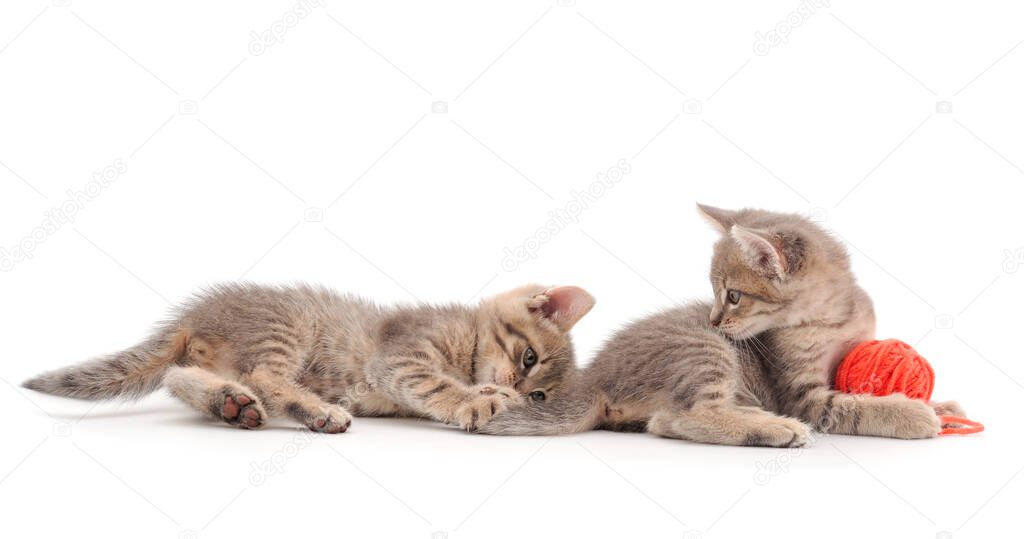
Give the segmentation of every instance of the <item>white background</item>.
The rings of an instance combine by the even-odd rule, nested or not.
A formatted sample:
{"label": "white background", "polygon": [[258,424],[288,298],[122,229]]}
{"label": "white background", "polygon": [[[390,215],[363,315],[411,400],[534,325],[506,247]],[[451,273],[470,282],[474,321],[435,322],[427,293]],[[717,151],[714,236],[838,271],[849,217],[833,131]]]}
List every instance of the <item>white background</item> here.
{"label": "white background", "polygon": [[[725,537],[758,535],[948,537],[1020,536],[1019,510],[1024,497],[1020,331],[1024,254],[1020,209],[1024,189],[1022,8],[1017,2],[841,2],[813,7],[793,0],[703,3],[406,2],[331,3],[297,19],[292,2],[73,2],[4,3],[0,22],[0,246],[8,250],[0,278],[4,351],[0,390],[6,425],[0,450],[0,525],[4,536],[200,537],[312,536],[505,537],[587,536]],[[614,328],[635,317],[709,292],[706,275],[714,234],[692,209],[696,201],[727,207],[753,206],[812,214],[848,242],[857,274],[876,301],[880,335],[912,342],[935,365],[938,399],[955,398],[989,428],[984,434],[915,442],[824,435],[803,451],[705,446],[635,434],[594,433],[554,439],[475,437],[429,422],[358,418],[348,435],[312,437],[287,422],[260,432],[243,432],[206,421],[161,394],[135,404],[80,403],[27,392],[15,386],[32,374],[134,344],[169,306],[205,284],[242,278],[259,282],[314,281],[384,301],[466,301],[526,282],[578,284],[599,300],[574,333],[582,363]],[[538,228],[623,158],[631,171],[557,233],[534,243]],[[72,222],[35,235],[46,215],[118,160],[127,170],[79,208]],[[755,51],[756,37],[780,26],[786,42]],[[526,243],[532,257],[509,271],[504,252]],[[251,45],[252,34],[284,28],[281,42]],[[253,476],[252,468],[273,461],[274,473]],[[31,259],[16,260],[18,245],[31,248]]]}

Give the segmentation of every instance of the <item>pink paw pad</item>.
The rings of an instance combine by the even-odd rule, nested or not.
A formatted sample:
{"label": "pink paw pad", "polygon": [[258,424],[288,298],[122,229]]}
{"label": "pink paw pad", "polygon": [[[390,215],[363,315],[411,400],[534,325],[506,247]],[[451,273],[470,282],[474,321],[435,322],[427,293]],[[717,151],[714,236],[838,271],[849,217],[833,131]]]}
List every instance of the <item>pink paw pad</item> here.
{"label": "pink paw pad", "polygon": [[243,394],[237,394],[227,393],[220,408],[220,415],[227,422],[245,428],[252,429],[259,428],[263,423],[263,414],[254,398]]}
{"label": "pink paw pad", "polygon": [[352,421],[348,419],[335,419],[317,418],[308,424],[308,426],[312,431],[330,434],[336,434],[346,432]]}

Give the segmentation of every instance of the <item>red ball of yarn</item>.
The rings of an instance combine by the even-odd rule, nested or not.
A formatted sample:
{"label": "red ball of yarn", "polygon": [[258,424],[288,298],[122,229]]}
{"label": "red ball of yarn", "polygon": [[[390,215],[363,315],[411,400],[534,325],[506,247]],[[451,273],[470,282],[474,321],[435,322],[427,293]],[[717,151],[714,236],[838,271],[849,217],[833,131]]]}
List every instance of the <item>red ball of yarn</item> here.
{"label": "red ball of yarn", "polygon": [[848,393],[868,393],[878,396],[883,396],[898,392],[915,399],[930,400],[934,385],[934,372],[928,362],[907,343],[894,339],[863,342],[852,349],[839,365],[835,378],[835,389]]}

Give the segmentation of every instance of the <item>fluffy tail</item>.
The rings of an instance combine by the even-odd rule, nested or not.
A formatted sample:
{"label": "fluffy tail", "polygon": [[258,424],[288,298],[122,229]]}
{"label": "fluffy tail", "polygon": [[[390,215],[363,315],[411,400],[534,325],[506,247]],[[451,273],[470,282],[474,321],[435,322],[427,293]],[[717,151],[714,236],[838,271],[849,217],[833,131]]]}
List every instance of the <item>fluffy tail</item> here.
{"label": "fluffy tail", "polygon": [[155,336],[134,347],[83,363],[48,372],[23,382],[23,387],[50,394],[89,400],[96,400],[116,398],[138,398],[154,391],[160,386],[164,372],[173,364],[185,355],[187,340],[186,331],[159,331]]}
{"label": "fluffy tail", "polygon": [[556,435],[576,433],[594,429],[600,421],[604,407],[602,399],[593,393],[578,388],[560,398],[538,403],[532,402],[508,409],[496,415],[491,421],[479,428],[478,433],[497,435]]}

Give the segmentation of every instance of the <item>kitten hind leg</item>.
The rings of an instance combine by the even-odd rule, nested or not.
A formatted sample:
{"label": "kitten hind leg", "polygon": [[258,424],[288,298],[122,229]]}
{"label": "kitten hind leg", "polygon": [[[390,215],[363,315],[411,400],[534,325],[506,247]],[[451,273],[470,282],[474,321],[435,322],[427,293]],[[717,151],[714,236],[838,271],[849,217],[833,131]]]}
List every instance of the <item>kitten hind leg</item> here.
{"label": "kitten hind leg", "polygon": [[256,392],[272,415],[286,415],[302,423],[312,431],[333,434],[346,432],[352,421],[352,415],[342,407],[325,401],[311,391],[294,382],[286,370],[282,370],[279,362],[271,360],[257,364],[248,374],[243,375],[243,381]]}
{"label": "kitten hind leg", "polygon": [[262,427],[267,417],[267,413],[253,391],[236,382],[223,378],[212,372],[194,367],[173,367],[164,376],[163,383],[170,393],[194,409],[208,416],[245,429],[256,429]]}
{"label": "kitten hind leg", "polygon": [[802,447],[810,441],[811,429],[799,420],[773,414],[760,408],[734,405],[727,403],[701,403],[686,411],[665,410],[655,413],[648,424],[648,431],[664,437],[684,439],[697,442],[730,445],[781,447]]}
{"label": "kitten hind leg", "polygon": [[811,428],[799,420],[774,414],[754,405],[756,397],[740,389],[740,370],[737,357],[731,345],[718,335],[701,335],[700,345],[682,349],[681,359],[675,364],[677,375],[668,388],[669,405],[654,414],[648,423],[647,430],[658,435],[700,442],[727,445],[746,445],[780,447],[798,447],[809,443]]}

